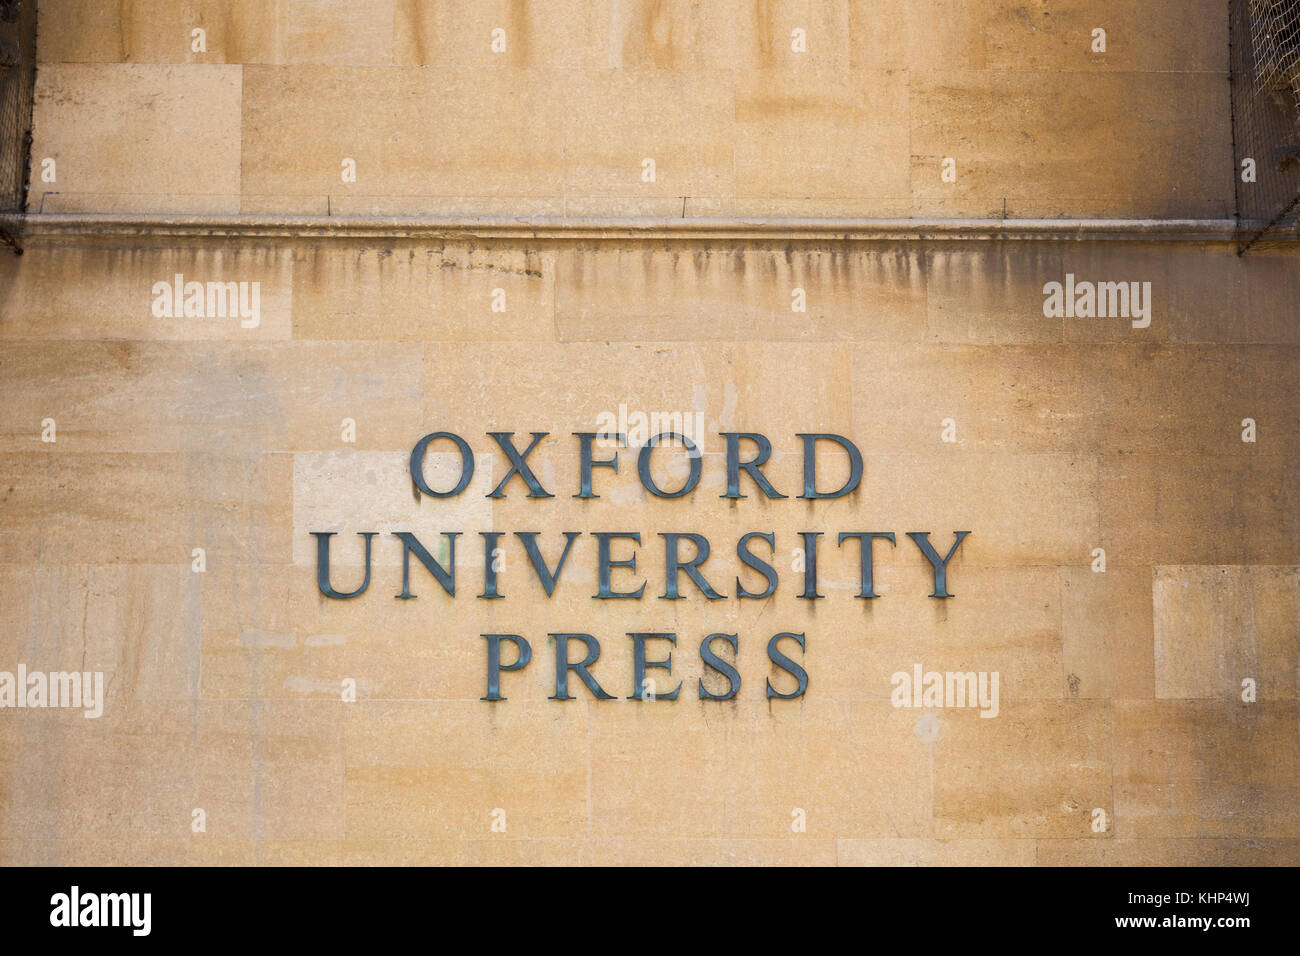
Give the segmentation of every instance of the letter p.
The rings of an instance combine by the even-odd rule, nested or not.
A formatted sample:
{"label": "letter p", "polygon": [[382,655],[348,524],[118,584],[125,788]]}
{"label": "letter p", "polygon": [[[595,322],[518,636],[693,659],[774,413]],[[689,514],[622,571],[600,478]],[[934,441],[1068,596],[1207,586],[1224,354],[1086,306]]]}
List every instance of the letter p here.
{"label": "letter p", "polygon": [[[501,701],[507,699],[500,695],[500,671],[514,671],[523,669],[531,661],[531,648],[528,642],[520,636],[512,634],[483,634],[482,637],[488,641],[488,687],[487,696],[479,699],[487,701]],[[511,641],[516,647],[518,652],[516,661],[512,664],[506,665],[501,664],[501,641]]]}

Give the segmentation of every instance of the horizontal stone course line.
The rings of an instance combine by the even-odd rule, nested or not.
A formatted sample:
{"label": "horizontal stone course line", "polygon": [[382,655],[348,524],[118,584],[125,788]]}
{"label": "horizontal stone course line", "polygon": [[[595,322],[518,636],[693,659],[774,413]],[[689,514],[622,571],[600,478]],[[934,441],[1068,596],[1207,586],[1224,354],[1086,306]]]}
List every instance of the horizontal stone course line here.
{"label": "horizontal stone course line", "polygon": [[683,238],[690,239],[837,239],[859,241],[888,241],[948,239],[981,240],[1140,240],[1208,242],[1232,242],[1252,225],[1228,219],[920,219],[712,218],[586,218],[301,216],[44,213],[12,218],[13,230],[24,238],[60,236],[161,237],[408,238],[643,239]]}

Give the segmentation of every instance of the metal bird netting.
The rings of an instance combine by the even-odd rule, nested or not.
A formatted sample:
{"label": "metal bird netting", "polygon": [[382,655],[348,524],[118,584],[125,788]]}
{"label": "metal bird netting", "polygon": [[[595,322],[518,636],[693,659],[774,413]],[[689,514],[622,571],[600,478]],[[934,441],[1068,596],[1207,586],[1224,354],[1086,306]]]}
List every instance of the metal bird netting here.
{"label": "metal bird netting", "polygon": [[36,15],[35,0],[0,0],[0,242],[16,247],[16,219],[24,211],[27,189],[35,62]]}
{"label": "metal bird netting", "polygon": [[1300,237],[1300,87],[1300,0],[1230,0],[1231,95],[1239,253]]}

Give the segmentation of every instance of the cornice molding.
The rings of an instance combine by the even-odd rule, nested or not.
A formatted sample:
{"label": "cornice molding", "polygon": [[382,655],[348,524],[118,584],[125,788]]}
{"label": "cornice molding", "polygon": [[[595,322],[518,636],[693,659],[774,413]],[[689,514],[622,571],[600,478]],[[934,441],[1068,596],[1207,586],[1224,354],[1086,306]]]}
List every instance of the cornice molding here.
{"label": "cornice molding", "polygon": [[8,229],[24,240],[61,237],[128,238],[370,239],[405,240],[462,238],[528,240],[720,240],[890,242],[941,240],[1041,240],[1234,242],[1250,226],[1230,219],[983,219],[625,218],[403,217],[42,213],[8,218]]}

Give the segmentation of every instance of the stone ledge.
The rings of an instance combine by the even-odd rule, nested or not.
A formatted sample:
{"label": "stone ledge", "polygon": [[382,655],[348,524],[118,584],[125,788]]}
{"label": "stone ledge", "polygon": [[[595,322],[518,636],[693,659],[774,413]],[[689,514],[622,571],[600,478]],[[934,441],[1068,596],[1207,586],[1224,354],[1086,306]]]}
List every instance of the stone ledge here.
{"label": "stone ledge", "polygon": [[487,239],[719,239],[885,241],[930,240],[1060,240],[1234,242],[1248,226],[1229,219],[939,219],[673,218],[490,218],[191,215],[161,215],[54,213],[11,217],[10,230],[25,239],[62,236],[136,238],[159,237],[340,238],[418,239],[468,237]]}

